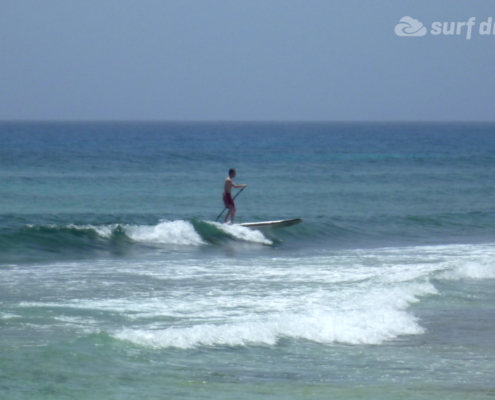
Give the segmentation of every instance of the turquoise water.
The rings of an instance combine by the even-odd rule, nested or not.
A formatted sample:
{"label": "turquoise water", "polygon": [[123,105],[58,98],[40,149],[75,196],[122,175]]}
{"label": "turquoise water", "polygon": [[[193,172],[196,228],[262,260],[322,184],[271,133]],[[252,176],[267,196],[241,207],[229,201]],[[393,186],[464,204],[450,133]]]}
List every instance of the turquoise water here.
{"label": "turquoise water", "polygon": [[[482,399],[494,397],[495,343],[495,257],[494,227],[495,126],[490,124],[200,123],[0,123],[0,175],[0,395],[9,399],[120,399],[127,398],[214,399],[443,398]],[[249,185],[237,198],[238,223],[303,217],[304,223],[280,230],[255,231],[214,222],[223,207],[221,198],[223,182],[230,167],[237,168],[236,183]]]}

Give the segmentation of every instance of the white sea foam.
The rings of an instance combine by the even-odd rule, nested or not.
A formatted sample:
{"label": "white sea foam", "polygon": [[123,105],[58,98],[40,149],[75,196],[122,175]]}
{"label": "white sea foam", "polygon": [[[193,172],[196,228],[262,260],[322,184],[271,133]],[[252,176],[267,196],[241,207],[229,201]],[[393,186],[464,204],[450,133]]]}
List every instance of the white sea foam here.
{"label": "white sea foam", "polygon": [[21,316],[17,314],[7,313],[0,313],[0,319],[8,319],[21,318]]}
{"label": "white sea foam", "polygon": [[[127,328],[114,332],[115,337],[144,346],[158,348],[174,347],[181,348],[190,348],[198,346],[218,346],[274,345],[281,339],[303,339],[328,344],[379,344],[403,335],[420,334],[424,332],[417,319],[407,308],[421,296],[436,293],[435,287],[428,283],[415,283],[389,287],[379,287],[371,290],[345,291],[335,296],[322,293],[297,296],[297,290],[292,294],[281,291],[274,295],[258,298],[239,289],[237,297],[233,293],[225,298],[212,293],[213,302],[208,302],[209,307],[194,305],[188,310],[193,314],[204,319],[194,322],[190,319],[172,327],[164,325],[137,329]],[[243,310],[238,315],[234,310]],[[227,304],[233,308],[227,310]]]}
{"label": "white sea foam", "polygon": [[193,226],[189,221],[177,220],[175,221],[163,221],[158,224],[153,226],[137,225],[126,225],[124,228],[126,234],[132,239],[139,242],[187,245],[200,245],[205,244],[200,235],[195,230]]}
{"label": "white sea foam", "polygon": [[[186,245],[199,245],[204,243],[201,237],[195,230],[193,226],[190,222],[182,220],[174,221],[162,221],[156,225],[123,225],[124,232],[132,239],[139,242],[160,243]],[[68,224],[66,228],[83,231],[90,230],[94,231],[103,238],[111,238],[115,229],[120,226],[118,224],[98,225],[93,225],[89,224],[83,225]],[[60,228],[59,226],[52,224],[50,225],[44,225],[49,228]]]}
{"label": "white sea foam", "polygon": [[[70,224],[63,227],[53,224],[44,225],[44,227],[56,229],[65,228],[82,231],[92,230],[96,232],[100,237],[108,239],[112,237],[114,230],[121,226],[127,236],[138,242],[198,246],[206,243],[195,229],[192,223],[182,220],[176,220],[174,221],[162,221],[155,225],[135,225],[129,224],[121,225],[117,224],[97,225],[85,224],[87,225],[80,225]],[[206,222],[211,224],[237,240],[268,245],[273,245],[272,241],[268,239],[259,231],[248,228],[238,225],[223,224],[215,222]],[[35,228],[37,226],[31,225],[27,227]]]}
{"label": "white sea foam", "polygon": [[488,258],[490,259],[468,262],[470,261],[464,263],[458,267],[453,275],[457,275],[459,278],[484,279],[495,279],[495,262],[494,258]]}
{"label": "white sea foam", "polygon": [[[89,224],[85,225],[81,225],[69,224],[71,225],[67,225],[67,228],[84,231],[82,230],[93,230],[100,236],[106,238],[110,238],[112,235],[113,231],[117,226],[116,224],[104,225],[93,225]],[[55,227],[57,226],[52,226]]]}
{"label": "white sea foam", "polygon": [[[282,339],[296,340],[301,339],[327,344],[378,344],[403,336],[423,333],[422,321],[416,317],[413,305],[437,294],[442,287],[436,283],[443,279],[485,279],[494,277],[495,245],[450,245],[375,249],[345,250],[295,257],[289,255],[279,256],[176,258],[141,260],[103,260],[45,265],[43,269],[9,271],[10,278],[32,288],[57,291],[62,287],[78,287],[94,294],[59,302],[20,302],[19,308],[50,308],[49,317],[78,329],[78,320],[65,320],[66,309],[71,309],[70,318],[83,318],[103,312],[118,316],[119,325],[105,327],[114,337],[148,347],[165,348],[172,347],[274,345]],[[42,272],[45,279],[44,287],[33,275]],[[121,276],[125,276],[126,285],[120,285]],[[61,270],[67,279],[60,282]]]}
{"label": "white sea foam", "polygon": [[89,225],[88,228],[92,228],[93,229],[102,237],[107,238],[111,238],[114,229],[115,229],[117,225],[113,224],[111,225],[105,225],[95,226]]}
{"label": "white sea foam", "polygon": [[467,248],[468,246],[464,246],[464,252],[453,259],[450,259],[445,262],[446,268],[444,272],[439,275],[440,278],[449,280],[472,279],[495,279],[495,247],[490,245],[486,245],[484,246],[477,246],[473,248]]}
{"label": "white sea foam", "polygon": [[[71,229],[81,231],[93,230],[100,236],[107,238],[111,237],[113,231],[117,225],[116,224],[104,225],[96,225],[88,224],[82,225],[70,224],[63,226],[58,225],[54,224],[48,224],[40,226],[42,227],[52,229]],[[30,228],[38,228],[39,226],[28,224],[27,227]]]}
{"label": "white sea foam", "polygon": [[115,337],[144,346],[158,348],[174,347],[183,348],[190,348],[198,346],[243,346],[251,344],[266,345],[275,345],[281,338],[298,339],[304,339],[327,344],[378,344],[402,335],[422,334],[423,329],[411,313],[391,308],[376,310],[336,311],[332,312],[316,311],[307,315],[286,313],[275,316],[263,317],[253,317],[248,321],[242,321],[216,325],[212,324],[206,324],[196,325],[191,327],[147,330],[143,329],[124,329],[115,333]]}
{"label": "white sea foam", "polygon": [[[162,300],[154,298],[148,299],[139,299],[89,299],[75,300],[67,302],[23,302],[19,303],[19,307],[24,308],[38,308],[61,309],[83,310],[90,311],[103,311],[121,314],[121,316],[125,317],[130,320],[140,318],[161,317],[180,313],[180,306],[175,303],[171,305],[164,303]],[[55,318],[60,319],[68,318],[64,315]],[[72,319],[77,317],[68,317]]]}
{"label": "white sea foam", "polygon": [[213,222],[211,223],[229,235],[230,235],[236,239],[244,241],[263,244],[272,246],[273,242],[265,237],[260,231],[251,229],[240,225],[232,224],[224,224]]}

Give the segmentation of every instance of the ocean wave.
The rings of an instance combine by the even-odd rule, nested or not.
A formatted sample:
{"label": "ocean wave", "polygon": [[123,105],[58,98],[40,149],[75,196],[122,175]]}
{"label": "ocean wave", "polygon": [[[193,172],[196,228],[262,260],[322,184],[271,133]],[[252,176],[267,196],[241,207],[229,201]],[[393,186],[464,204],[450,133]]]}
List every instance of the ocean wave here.
{"label": "ocean wave", "polygon": [[3,231],[0,235],[0,253],[15,253],[27,254],[41,252],[48,252],[53,254],[71,251],[84,252],[89,249],[93,250],[105,248],[108,242],[119,238],[118,227],[108,226],[78,225],[73,224],[61,225],[51,224],[35,225],[29,224],[16,229],[11,228]]}
{"label": "ocean wave", "polygon": [[446,246],[444,247],[453,257],[444,263],[445,270],[438,274],[438,279],[452,280],[473,279],[471,280],[491,279],[495,279],[495,245],[491,244],[483,244],[479,245],[468,245]]}
{"label": "ocean wave", "polygon": [[[237,240],[268,245],[272,245],[273,241],[264,236],[262,232],[258,230],[255,230],[238,225],[223,224],[215,222],[205,222],[206,224],[211,226],[215,229],[220,231],[228,237]],[[201,225],[197,224],[198,228],[201,230]]]}
{"label": "ocean wave", "polygon": [[[345,289],[339,294],[343,295],[330,305],[322,298],[307,299],[300,312],[291,311],[287,301],[298,301],[295,297],[291,300],[285,299],[283,307],[277,312],[272,304],[271,311],[262,314],[263,307],[255,298],[251,300],[250,312],[242,317],[225,315],[221,316],[221,310],[217,309],[218,315],[209,315],[214,320],[222,319],[224,322],[210,323],[204,314],[205,322],[187,326],[180,326],[181,322],[177,320],[175,326],[169,327],[148,326],[137,329],[127,328],[114,332],[111,336],[142,346],[154,348],[166,348],[171,347],[185,349],[203,346],[225,346],[276,345],[281,339],[306,340],[324,344],[375,345],[406,335],[416,335],[424,333],[424,329],[415,315],[408,310],[411,304],[418,302],[420,297],[438,294],[432,284],[413,281],[389,286],[376,286],[372,289],[355,292]],[[192,321],[183,321],[184,325]]]}
{"label": "ocean wave", "polygon": [[305,219],[304,223],[286,229],[272,230],[255,230],[236,225],[228,225],[206,220],[192,219],[162,220],[156,223],[129,223],[125,222],[107,223],[77,223],[21,224],[15,218],[11,221],[4,216],[5,224],[0,230],[0,254],[33,254],[49,252],[54,255],[75,252],[80,256],[86,252],[121,252],[139,246],[149,247],[172,246],[195,246],[221,245],[237,242],[271,246],[283,243],[290,246],[302,247],[345,248],[427,244],[456,243],[468,240],[483,242],[490,241],[495,224],[495,213],[466,213],[462,214],[415,215],[391,217],[385,216],[349,216],[345,217],[325,216]]}
{"label": "ocean wave", "polygon": [[[75,327],[90,315],[89,325],[97,331],[103,330],[116,339],[151,348],[193,348],[205,346],[275,346],[283,340],[307,340],[323,344],[369,345],[379,344],[405,336],[422,334],[425,330],[419,317],[424,306],[416,307],[419,302],[452,302],[451,280],[484,280],[495,277],[494,264],[495,244],[393,247],[368,249],[350,249],[295,257],[278,253],[279,257],[241,257],[232,259],[209,257],[202,262],[154,259],[119,261],[109,259],[101,261],[58,262],[38,270],[50,287],[67,287],[59,278],[62,270],[66,277],[76,273],[78,278],[71,277],[70,282],[78,282],[79,294],[91,291],[101,294],[64,301],[34,300],[19,302],[19,307],[8,312],[24,314],[36,307],[49,319]],[[116,276],[124,276],[126,282],[140,282],[123,294],[121,284],[115,292],[109,290]],[[104,313],[111,315],[118,325],[103,326],[98,322]],[[26,275],[22,269],[10,272],[11,279],[24,281]],[[221,229],[209,223],[211,229]],[[39,286],[36,278],[31,284]],[[108,297],[113,292],[117,297]]]}
{"label": "ocean wave", "polygon": [[307,315],[286,314],[275,318],[255,320],[250,322],[217,325],[207,324],[184,328],[172,328],[163,330],[125,329],[114,334],[117,339],[129,341],[142,346],[157,348],[175,347],[184,349],[200,346],[236,346],[259,345],[275,345],[280,339],[303,339],[325,344],[347,344],[351,345],[372,344],[379,344],[402,335],[422,334],[424,330],[413,315],[404,311],[390,309],[372,313],[348,312],[324,312]]}
{"label": "ocean wave", "polygon": [[178,220],[176,221],[163,221],[156,225],[150,226],[124,225],[123,229],[127,236],[137,242],[148,243],[187,245],[195,246],[205,244],[205,242],[199,233],[194,228],[193,224],[187,221]]}
{"label": "ocean wave", "polygon": [[303,339],[325,344],[346,344],[350,345],[377,344],[405,335],[414,335],[424,333],[424,329],[419,325],[418,320],[413,314],[400,308],[388,307],[382,307],[377,309],[345,310],[318,310],[307,314],[285,313],[264,317],[253,317],[248,321],[241,321],[222,324],[203,324],[181,328],[175,327],[167,329],[135,329],[127,328],[112,334],[118,339],[128,341],[142,346],[156,348],[164,348],[173,347],[185,349],[201,346],[224,346],[275,345],[282,339]]}
{"label": "ocean wave", "polygon": [[236,225],[227,225],[214,222],[195,220],[176,220],[174,221],[161,221],[154,225],[134,224],[72,224],[61,225],[53,224],[43,224],[39,225],[29,224],[16,229],[4,230],[0,235],[0,253],[21,252],[25,250],[29,252],[43,252],[58,253],[113,250],[119,248],[131,247],[136,245],[153,246],[160,246],[173,245],[194,247],[234,241],[268,245],[272,245],[273,241],[264,236],[261,232]]}

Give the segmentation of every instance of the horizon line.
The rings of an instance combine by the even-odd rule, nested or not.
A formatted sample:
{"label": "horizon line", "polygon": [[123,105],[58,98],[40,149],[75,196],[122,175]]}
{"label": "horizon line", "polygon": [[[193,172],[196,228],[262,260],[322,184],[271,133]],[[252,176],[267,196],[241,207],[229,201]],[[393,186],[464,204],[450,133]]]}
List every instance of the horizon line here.
{"label": "horizon line", "polygon": [[257,123],[261,124],[265,123],[269,124],[276,123],[289,123],[293,124],[300,123],[364,123],[399,123],[410,124],[419,123],[417,124],[430,123],[452,124],[465,123],[495,124],[495,120],[363,120],[302,120],[268,120],[262,119],[258,120],[254,119],[250,120],[236,120],[220,119],[216,120],[210,119],[205,120],[199,119],[182,120],[168,119],[0,119],[0,123],[205,123],[203,124],[212,123]]}

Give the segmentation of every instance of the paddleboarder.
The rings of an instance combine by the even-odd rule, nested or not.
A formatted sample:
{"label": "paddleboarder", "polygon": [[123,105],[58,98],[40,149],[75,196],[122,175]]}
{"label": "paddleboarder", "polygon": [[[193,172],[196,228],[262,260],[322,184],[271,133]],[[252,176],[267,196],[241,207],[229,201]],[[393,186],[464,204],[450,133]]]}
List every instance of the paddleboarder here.
{"label": "paddleboarder", "polygon": [[229,171],[229,176],[226,178],[224,186],[223,201],[228,211],[225,218],[224,223],[227,223],[229,216],[233,225],[234,223],[236,210],[234,201],[232,197],[232,188],[244,188],[247,186],[246,184],[242,185],[236,185],[233,181],[233,179],[236,175],[236,171],[233,167]]}

